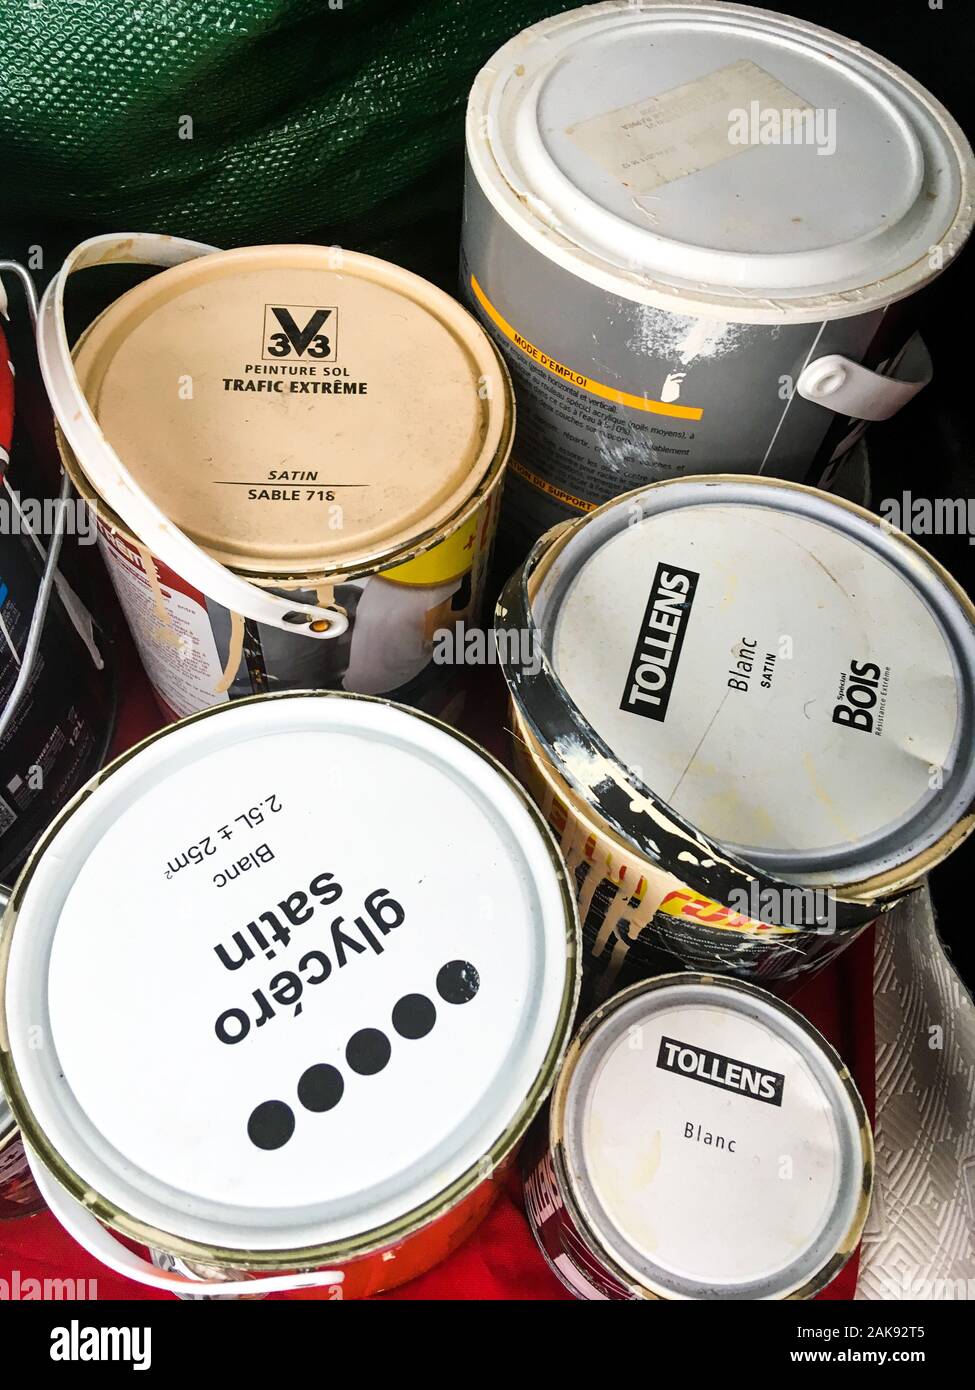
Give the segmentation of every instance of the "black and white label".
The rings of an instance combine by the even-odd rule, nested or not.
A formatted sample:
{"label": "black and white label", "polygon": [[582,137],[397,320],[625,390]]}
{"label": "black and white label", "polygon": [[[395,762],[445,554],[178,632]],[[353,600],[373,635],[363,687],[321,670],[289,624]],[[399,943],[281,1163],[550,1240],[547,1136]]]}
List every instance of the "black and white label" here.
{"label": "black and white label", "polygon": [[620,708],[662,722],[666,717],[699,575],[693,571],[661,562],[657,569],[628,675]]}
{"label": "black and white label", "polygon": [[843,1175],[841,1133],[850,1123],[788,1029],[772,1027],[773,1007],[761,1005],[762,1018],[720,1000],[658,1009],[643,1022],[632,1022],[601,1059],[584,1099],[583,1142],[585,1170],[608,1222],[654,1265],[706,1285],[768,1280],[771,1291],[777,1275],[815,1242],[832,1219],[843,1183],[842,1204],[853,1202],[856,1181]]}
{"label": "black and white label", "polygon": [[336,362],[337,357],[338,312],[336,306],[324,307],[268,304],[265,308],[262,356],[264,360]]}
{"label": "black and white label", "polygon": [[658,1067],[703,1083],[733,1091],[773,1105],[781,1106],[785,1081],[783,1074],[725,1056],[694,1045],[665,1036],[661,1038],[657,1062]]}

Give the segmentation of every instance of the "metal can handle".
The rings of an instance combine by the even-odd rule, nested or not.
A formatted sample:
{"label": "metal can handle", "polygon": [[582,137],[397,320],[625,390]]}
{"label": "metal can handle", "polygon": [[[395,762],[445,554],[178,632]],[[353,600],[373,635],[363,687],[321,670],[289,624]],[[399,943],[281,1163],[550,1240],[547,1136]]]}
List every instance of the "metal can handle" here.
{"label": "metal can handle", "polygon": [[160,560],[222,606],[256,622],[318,640],[336,638],[348,629],[348,618],[340,610],[296,602],[263,589],[229,570],[197,545],[167,517],[130,474],[100,429],[76,374],[64,321],[64,298],[68,280],[75,272],[92,266],[124,263],[169,268],[215,252],[219,248],[178,238],[149,233],[104,235],[92,238],[74,248],[43,294],[37,328],[38,357],[46,389],[59,425],[97,494],[111,498],[112,507],[134,534],[140,537]]}
{"label": "metal can handle", "polygon": [[805,399],[821,405],[838,414],[868,421],[881,421],[891,417],[931,381],[933,372],[931,360],[919,335],[915,333],[899,355],[895,366],[907,358],[915,379],[907,380],[870,369],[839,354],[831,354],[816,359],[806,365],[796,383],[796,392]]}
{"label": "metal can handle", "polygon": [[321,1270],[255,1277],[243,1280],[226,1281],[191,1278],[176,1271],[161,1270],[123,1244],[89,1212],[68,1195],[25,1144],[25,1149],[35,1182],[48,1207],[63,1227],[86,1251],[115,1272],[149,1286],[177,1294],[182,1292],[207,1293],[229,1298],[316,1287],[341,1285],[345,1279],[341,1270]]}

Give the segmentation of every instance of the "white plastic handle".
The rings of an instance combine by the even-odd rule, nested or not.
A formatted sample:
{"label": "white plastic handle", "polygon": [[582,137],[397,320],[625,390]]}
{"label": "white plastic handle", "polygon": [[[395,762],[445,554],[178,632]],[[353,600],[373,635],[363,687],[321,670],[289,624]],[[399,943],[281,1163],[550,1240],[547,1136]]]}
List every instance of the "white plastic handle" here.
{"label": "white plastic handle", "polygon": [[[114,234],[90,238],[71,252],[43,295],[37,327],[38,356],[45,386],[58,422],[94,489],[107,499],[123,521],[164,563],[226,609],[258,622],[315,639],[335,639],[347,630],[348,618],[338,610],[295,602],[262,589],[230,571],[201,549],[164,514],[133,478],[100,430],[76,375],[64,322],[64,298],[67,281],[74,272],[93,266],[123,263],[170,267],[216,252],[213,246],[156,234]],[[321,623],[324,630],[314,631],[309,624]]]}
{"label": "white plastic handle", "polygon": [[[888,419],[930,382],[932,374],[930,360],[924,348],[921,379],[906,381],[874,371],[838,354],[832,354],[816,359],[804,368],[796,384],[798,394],[839,414],[868,421],[878,421]],[[915,334],[901,355],[901,359],[908,357],[911,347],[921,342]]]}
{"label": "white plastic handle", "polygon": [[174,1293],[191,1292],[199,1295],[208,1292],[228,1298],[315,1287],[341,1285],[344,1281],[343,1271],[329,1270],[266,1276],[258,1275],[251,1279],[232,1281],[209,1280],[187,1277],[176,1271],[161,1270],[122,1244],[87,1211],[65,1192],[26,1145],[25,1149],[34,1180],[48,1207],[68,1233],[90,1254],[112,1270],[146,1285]]}

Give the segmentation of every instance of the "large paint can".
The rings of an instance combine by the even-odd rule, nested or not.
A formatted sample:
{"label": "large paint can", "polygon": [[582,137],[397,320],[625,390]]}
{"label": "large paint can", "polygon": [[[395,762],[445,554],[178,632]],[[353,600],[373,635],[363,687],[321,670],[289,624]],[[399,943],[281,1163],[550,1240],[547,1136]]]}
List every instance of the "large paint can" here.
{"label": "large paint can", "polygon": [[525,1195],[529,1219],[543,1254],[564,1284],[580,1299],[798,1300],[812,1297],[837,1275],[857,1247],[869,1209],[874,1167],[873,1141],[862,1100],[842,1060],[808,1020],[761,989],[704,975],[669,975],[623,992],[586,1020],[566,1059],[555,1086],[548,1126],[540,1131],[526,1174]]}
{"label": "large paint can", "polygon": [[[562,860],[543,819],[516,781],[478,747],[431,718],[387,702],[339,693],[307,692],[254,698],[201,713],[165,730],[111,764],[56,820],[21,875],[4,919],[0,1075],[43,1194],[69,1233],[107,1265],[148,1285],[179,1293],[253,1296],[276,1289],[319,1289],[324,1297],[365,1296],[409,1279],[444,1257],[483,1217],[524,1133],[549,1091],[568,1038],[578,993],[577,914]],[[121,1236],[152,1250],[156,1264],[119,1242]]]}
{"label": "large paint can", "polygon": [[[107,661],[109,647],[85,603],[61,568],[72,546],[79,561],[78,512],[65,479],[60,495],[52,496],[34,461],[44,442],[34,439],[33,422],[20,419],[18,400],[32,373],[36,386],[36,366],[22,331],[16,364],[0,328],[0,664],[0,884],[9,879],[58,810],[101,765],[112,734],[115,710],[114,675]],[[26,269],[5,261],[0,268],[20,281],[26,303],[20,311],[27,327],[34,291]],[[6,316],[6,299],[0,282],[0,309]],[[14,372],[18,364],[22,374],[16,388]]]}
{"label": "large paint can", "polygon": [[789,16],[732,4],[610,0],[546,18],[512,39],[491,58],[474,83],[467,116],[467,173],[461,293],[503,352],[516,384],[518,432],[506,490],[503,538],[521,556],[543,530],[641,484],[705,471],[762,473],[823,486],[866,421],[888,418],[930,378],[930,361],[914,330],[917,295],[961,249],[972,227],[973,152],[956,123],[930,93],[884,58],[836,34]]}
{"label": "large paint can", "polygon": [[[73,251],[44,296],[38,338],[46,385],[61,429],[65,464],[80,492],[98,510],[101,546],[115,589],[162,707],[172,719],[241,696],[304,687],[348,689],[442,710],[451,697],[449,670],[432,660],[434,634],[459,622],[477,623],[512,427],[511,387],[503,364],[478,324],[450,297],[400,268],[337,248],[280,245],[223,252],[169,237],[98,237]],[[70,352],[63,322],[65,284],[80,269],[115,262],[169,267],[109,305]]]}
{"label": "large paint can", "polygon": [[661,959],[696,969],[786,982],[830,958],[964,839],[975,822],[975,608],[962,590],[924,550],[862,508],[811,488],[749,477],[715,476],[649,485],[543,537],[507,585],[498,605],[499,654],[512,697],[515,744],[521,771],[558,835],[579,895],[586,967],[597,997],[660,969]]}
{"label": "large paint can", "polygon": [[20,1218],[44,1209],[44,1202],[33,1180],[30,1169],[15,1121],[3,1095],[0,1090],[0,1221]]}

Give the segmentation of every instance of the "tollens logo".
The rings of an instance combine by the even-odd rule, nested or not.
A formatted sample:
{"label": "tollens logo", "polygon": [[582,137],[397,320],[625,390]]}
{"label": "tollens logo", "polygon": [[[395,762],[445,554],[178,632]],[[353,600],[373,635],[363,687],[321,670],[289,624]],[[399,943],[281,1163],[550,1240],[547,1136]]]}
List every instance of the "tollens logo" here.
{"label": "tollens logo", "polygon": [[295,359],[334,362],[337,356],[337,308],[287,305],[265,305],[263,358],[272,360]]}
{"label": "tollens logo", "polygon": [[699,577],[697,573],[672,565],[658,564],[654,580],[620,706],[624,710],[661,722],[665,719],[685,633]]}
{"label": "tollens logo", "polygon": [[661,1040],[656,1066],[659,1068],[776,1106],[781,1106],[785,1079],[784,1075],[663,1036]]}
{"label": "tollens logo", "polygon": [[874,708],[878,701],[881,669],[877,664],[851,660],[849,672],[842,686],[842,699],[833,707],[832,722],[869,733],[874,729]]}

